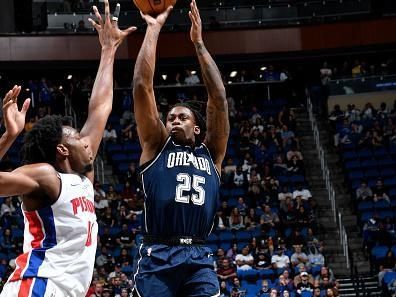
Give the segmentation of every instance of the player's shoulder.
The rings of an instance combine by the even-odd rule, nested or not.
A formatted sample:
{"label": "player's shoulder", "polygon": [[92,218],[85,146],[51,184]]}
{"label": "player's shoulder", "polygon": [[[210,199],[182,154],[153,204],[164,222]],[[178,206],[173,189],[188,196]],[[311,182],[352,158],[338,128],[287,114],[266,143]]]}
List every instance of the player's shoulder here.
{"label": "player's shoulder", "polygon": [[47,163],[36,163],[34,164],[30,164],[24,165],[14,170],[16,172],[23,172],[23,173],[32,177],[40,178],[44,176],[53,175],[58,175],[58,173],[53,166]]}

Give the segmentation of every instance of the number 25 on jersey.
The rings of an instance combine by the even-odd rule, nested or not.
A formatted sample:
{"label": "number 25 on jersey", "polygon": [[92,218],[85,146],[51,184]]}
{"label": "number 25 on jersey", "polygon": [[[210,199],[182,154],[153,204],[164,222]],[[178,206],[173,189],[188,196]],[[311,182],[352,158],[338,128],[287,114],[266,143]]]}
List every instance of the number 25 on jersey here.
{"label": "number 25 on jersey", "polygon": [[[191,198],[192,203],[196,205],[203,205],[205,201],[205,189],[201,186],[205,184],[205,177],[197,175],[190,175],[186,173],[179,173],[175,179],[180,183],[176,186],[176,190],[175,201],[177,202],[184,203],[188,204]],[[196,193],[191,192],[192,188]],[[190,191],[191,195],[188,193]]]}

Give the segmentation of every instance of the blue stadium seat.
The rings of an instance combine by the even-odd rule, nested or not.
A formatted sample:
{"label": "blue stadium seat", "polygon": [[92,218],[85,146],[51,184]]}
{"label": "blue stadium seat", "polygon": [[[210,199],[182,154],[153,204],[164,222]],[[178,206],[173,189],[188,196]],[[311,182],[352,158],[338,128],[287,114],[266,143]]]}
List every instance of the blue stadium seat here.
{"label": "blue stadium seat", "polygon": [[376,178],[380,176],[380,172],[375,168],[373,168],[365,170],[364,175],[367,178]]}
{"label": "blue stadium seat", "polygon": [[356,152],[358,157],[362,160],[363,159],[369,158],[373,155],[371,150],[366,148],[362,148],[364,149],[359,150]]}
{"label": "blue stadium seat", "polygon": [[262,269],[258,270],[259,277],[262,279],[271,279],[274,275],[274,273],[272,269]]}
{"label": "blue stadium seat", "polygon": [[381,219],[384,219],[389,217],[389,218],[393,219],[394,216],[392,211],[390,210],[381,210],[376,213],[378,213],[378,217]]}
{"label": "blue stadium seat", "polygon": [[396,272],[392,272],[394,271],[390,272],[387,272],[385,273],[382,281],[383,281],[383,282],[386,286],[392,281],[396,279]]}
{"label": "blue stadium seat", "polygon": [[348,152],[343,152],[343,154],[342,155],[344,160],[357,160],[358,158],[357,154],[355,153],[357,152],[351,151],[346,151]]}
{"label": "blue stadium seat", "polygon": [[374,213],[373,211],[365,211],[361,213],[361,217],[360,220],[362,223],[367,222],[371,217],[372,219],[372,217]]}
{"label": "blue stadium seat", "polygon": [[217,243],[219,241],[219,237],[214,233],[212,232],[208,237],[206,241],[208,243]]}
{"label": "blue stadium seat", "polygon": [[363,172],[364,171],[352,171],[348,173],[348,176],[350,180],[360,180],[364,177]]}
{"label": "blue stadium seat", "polygon": [[224,230],[219,233],[219,241],[222,242],[230,242],[232,241],[234,237],[232,232],[228,230]]}
{"label": "blue stadium seat", "polygon": [[396,186],[396,177],[391,177],[393,178],[388,178],[384,180],[384,185],[389,187],[393,187]]}
{"label": "blue stadium seat", "polygon": [[236,239],[238,242],[241,241],[250,241],[251,239],[251,233],[247,231],[242,230],[238,230],[235,235]]}
{"label": "blue stadium seat", "polygon": [[384,258],[385,258],[386,255],[389,249],[387,246],[383,245],[378,245],[380,246],[374,246],[371,251],[371,255],[377,260]]}
{"label": "blue stadium seat", "polygon": [[118,174],[124,174],[128,171],[129,167],[129,164],[127,163],[121,163],[119,164],[118,164],[116,172]]}
{"label": "blue stadium seat", "polygon": [[302,291],[300,296],[303,297],[313,297],[313,296],[312,292],[306,291]]}
{"label": "blue stadium seat", "polygon": [[227,242],[220,242],[218,247],[224,250],[224,251],[228,251],[231,247],[231,242],[229,241]]}
{"label": "blue stadium seat", "polygon": [[374,207],[376,210],[383,209],[390,209],[391,205],[390,204],[387,200],[382,199],[374,203]]}
{"label": "blue stadium seat", "polygon": [[218,249],[219,248],[217,244],[215,243],[209,243],[205,244],[207,247],[211,249],[214,254]]}
{"label": "blue stadium seat", "polygon": [[392,177],[396,175],[396,171],[392,168],[384,168],[380,170],[380,176],[384,178],[388,177]]}
{"label": "blue stadium seat", "polygon": [[374,159],[367,159],[369,160],[365,160],[361,161],[361,167],[365,169],[377,168],[376,167],[378,166],[378,162]]}
{"label": "blue stadium seat", "polygon": [[122,152],[123,150],[123,149],[122,145],[119,144],[109,143],[106,146],[106,151],[109,153]]}
{"label": "blue stadium seat", "polygon": [[358,160],[350,160],[352,161],[347,161],[344,166],[348,170],[360,169],[361,165],[360,166],[360,161]]}
{"label": "blue stadium seat", "polygon": [[374,208],[374,203],[371,201],[362,201],[358,203],[358,210],[360,211],[369,210],[373,210]]}
{"label": "blue stadium seat", "polygon": [[234,188],[230,190],[230,195],[231,197],[235,197],[244,196],[246,194],[244,189],[242,188]]}

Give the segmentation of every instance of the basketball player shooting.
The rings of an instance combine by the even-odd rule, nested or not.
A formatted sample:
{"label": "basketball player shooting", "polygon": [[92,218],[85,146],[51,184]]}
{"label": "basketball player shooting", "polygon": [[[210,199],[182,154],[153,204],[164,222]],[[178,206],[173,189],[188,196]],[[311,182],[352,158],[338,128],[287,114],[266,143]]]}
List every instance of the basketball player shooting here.
{"label": "basketball player shooting", "polygon": [[0,137],[0,160],[2,159],[17,137],[24,129],[26,114],[30,104],[30,99],[26,99],[23,104],[21,110],[18,110],[17,101],[19,94],[21,90],[21,87],[15,85],[5,96],[3,100],[3,117],[4,125],[6,130],[4,134]]}
{"label": "basketball player shooting", "polygon": [[196,3],[192,0],[189,14],[192,24],[190,33],[199,61],[203,78],[208,94],[206,114],[206,123],[198,111],[188,104],[177,104],[170,109],[164,124],[161,120],[157,111],[153,87],[156,48],[159,34],[172,8],[171,7],[155,18],[142,14],[148,26],[135,66],[133,90],[135,115],[139,138],[142,148],[142,154],[140,160],[140,169],[145,197],[144,226],[144,241],[140,247],[134,275],[135,285],[135,293],[140,297],[160,296],[165,297],[219,296],[219,286],[216,274],[213,269],[212,251],[203,245],[211,231],[219,197],[221,164],[225,154],[229,132],[228,109],[224,86],[217,66],[205,47],[202,37],[202,29],[200,16]]}
{"label": "basketball player shooting", "polygon": [[93,163],[99,147],[107,120],[112,108],[113,88],[113,67],[116,50],[128,34],[137,29],[133,27],[123,31],[118,29],[117,20],[120,6],[117,6],[117,12],[111,20],[108,0],[105,0],[105,15],[103,20],[96,7],[93,7],[97,21],[89,20],[98,32],[101,48],[100,64],[93,88],[88,110],[88,118],[80,132],[73,128],[64,124],[60,116],[48,116],[37,122],[25,138],[22,150],[25,165],[10,173],[0,172],[0,196],[20,195],[23,201],[22,206],[25,224],[24,243],[24,253],[16,258],[16,267],[4,287],[0,297],[33,296],[80,297],[85,295],[89,287],[93,272],[97,242],[97,225],[94,204],[94,192],[92,184],[94,176]]}

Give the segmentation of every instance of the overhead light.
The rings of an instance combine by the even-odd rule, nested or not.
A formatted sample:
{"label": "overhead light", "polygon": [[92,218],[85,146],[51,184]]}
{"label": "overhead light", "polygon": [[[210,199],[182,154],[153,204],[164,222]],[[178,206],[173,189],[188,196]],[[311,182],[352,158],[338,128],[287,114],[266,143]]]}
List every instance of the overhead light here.
{"label": "overhead light", "polygon": [[194,75],[198,72],[196,70],[192,70],[191,73],[193,75]]}
{"label": "overhead light", "polygon": [[63,86],[61,86],[63,85],[59,86],[59,90],[63,90]]}
{"label": "overhead light", "polygon": [[71,75],[73,74],[69,74],[67,77],[68,80],[71,80],[73,76]]}
{"label": "overhead light", "polygon": [[228,81],[228,84],[232,84],[232,81]]}
{"label": "overhead light", "polygon": [[28,88],[26,88],[26,91],[29,92],[31,90]]}
{"label": "overhead light", "polygon": [[268,67],[264,66],[260,68],[261,71],[265,71],[267,68]]}
{"label": "overhead light", "polygon": [[230,74],[230,76],[231,78],[236,77],[237,73],[237,71],[232,71]]}
{"label": "overhead light", "polygon": [[167,79],[167,75],[166,74],[162,74],[161,76],[163,80],[166,80]]}

